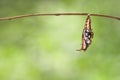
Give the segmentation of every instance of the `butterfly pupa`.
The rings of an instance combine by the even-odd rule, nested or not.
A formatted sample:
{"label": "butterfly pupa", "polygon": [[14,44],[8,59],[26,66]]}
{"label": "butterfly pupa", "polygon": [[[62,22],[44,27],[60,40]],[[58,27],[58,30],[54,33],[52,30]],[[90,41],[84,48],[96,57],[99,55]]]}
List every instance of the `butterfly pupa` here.
{"label": "butterfly pupa", "polygon": [[76,51],[81,51],[81,50],[86,51],[89,46],[92,42],[92,40],[94,33],[92,32],[91,25],[91,19],[89,14],[86,19],[85,25],[82,33],[82,46],[80,50],[78,50]]}

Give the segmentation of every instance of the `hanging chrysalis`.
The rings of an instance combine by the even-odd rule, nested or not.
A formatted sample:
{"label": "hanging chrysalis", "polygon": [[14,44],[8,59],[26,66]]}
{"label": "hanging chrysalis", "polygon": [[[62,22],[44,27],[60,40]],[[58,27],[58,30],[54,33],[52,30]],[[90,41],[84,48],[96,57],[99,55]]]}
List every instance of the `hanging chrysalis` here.
{"label": "hanging chrysalis", "polygon": [[87,49],[92,42],[92,40],[94,33],[92,31],[91,26],[91,22],[90,15],[88,15],[86,19],[86,21],[82,34],[82,46],[80,50],[77,51],[79,51],[83,50],[83,51],[87,50]]}

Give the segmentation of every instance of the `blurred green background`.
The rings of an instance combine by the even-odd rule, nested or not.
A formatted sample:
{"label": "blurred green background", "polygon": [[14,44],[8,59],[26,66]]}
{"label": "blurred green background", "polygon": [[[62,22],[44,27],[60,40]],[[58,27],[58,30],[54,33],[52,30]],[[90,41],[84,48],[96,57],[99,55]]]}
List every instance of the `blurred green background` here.
{"label": "blurred green background", "polygon": [[[120,80],[120,42],[120,21],[112,19],[97,17],[92,17],[92,26],[94,34],[93,42],[90,46],[86,52],[79,52],[75,50],[81,48],[81,33],[85,23],[86,16],[50,16],[42,17],[38,17],[31,17],[18,19],[14,20],[4,21],[0,21],[0,80]],[[11,16],[26,14],[35,13],[43,13],[66,12],[82,12],[104,14],[115,16],[120,16],[120,10],[119,12],[120,4],[120,0],[0,0],[0,17],[4,17]]]}

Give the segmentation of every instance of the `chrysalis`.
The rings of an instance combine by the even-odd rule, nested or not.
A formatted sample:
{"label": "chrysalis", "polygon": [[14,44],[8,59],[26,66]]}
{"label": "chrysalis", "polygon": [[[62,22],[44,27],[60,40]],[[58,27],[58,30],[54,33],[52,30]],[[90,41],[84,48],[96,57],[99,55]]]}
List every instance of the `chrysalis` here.
{"label": "chrysalis", "polygon": [[77,51],[79,51],[83,50],[83,51],[87,50],[87,49],[92,42],[92,40],[94,33],[92,31],[91,26],[91,22],[90,15],[88,15],[86,19],[86,21],[82,34],[82,46],[80,50]]}

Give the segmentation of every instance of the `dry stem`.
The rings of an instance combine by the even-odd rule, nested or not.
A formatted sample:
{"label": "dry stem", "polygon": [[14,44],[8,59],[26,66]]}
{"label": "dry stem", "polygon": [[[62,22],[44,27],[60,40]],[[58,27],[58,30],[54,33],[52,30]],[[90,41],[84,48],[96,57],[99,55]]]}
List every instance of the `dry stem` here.
{"label": "dry stem", "polygon": [[[71,15],[76,16],[74,15],[78,16],[82,15],[80,16],[85,16],[89,14],[89,13],[44,13],[46,14],[42,13],[34,13],[36,14],[31,14],[21,15],[9,17],[6,17],[0,18],[0,21],[9,20],[17,19],[22,18],[36,16],[62,16],[60,15],[65,16],[66,15],[67,16],[71,16],[69,15],[73,16]],[[96,16],[109,18],[113,19],[120,20],[120,17],[112,16],[100,14],[90,14],[92,16]]]}

